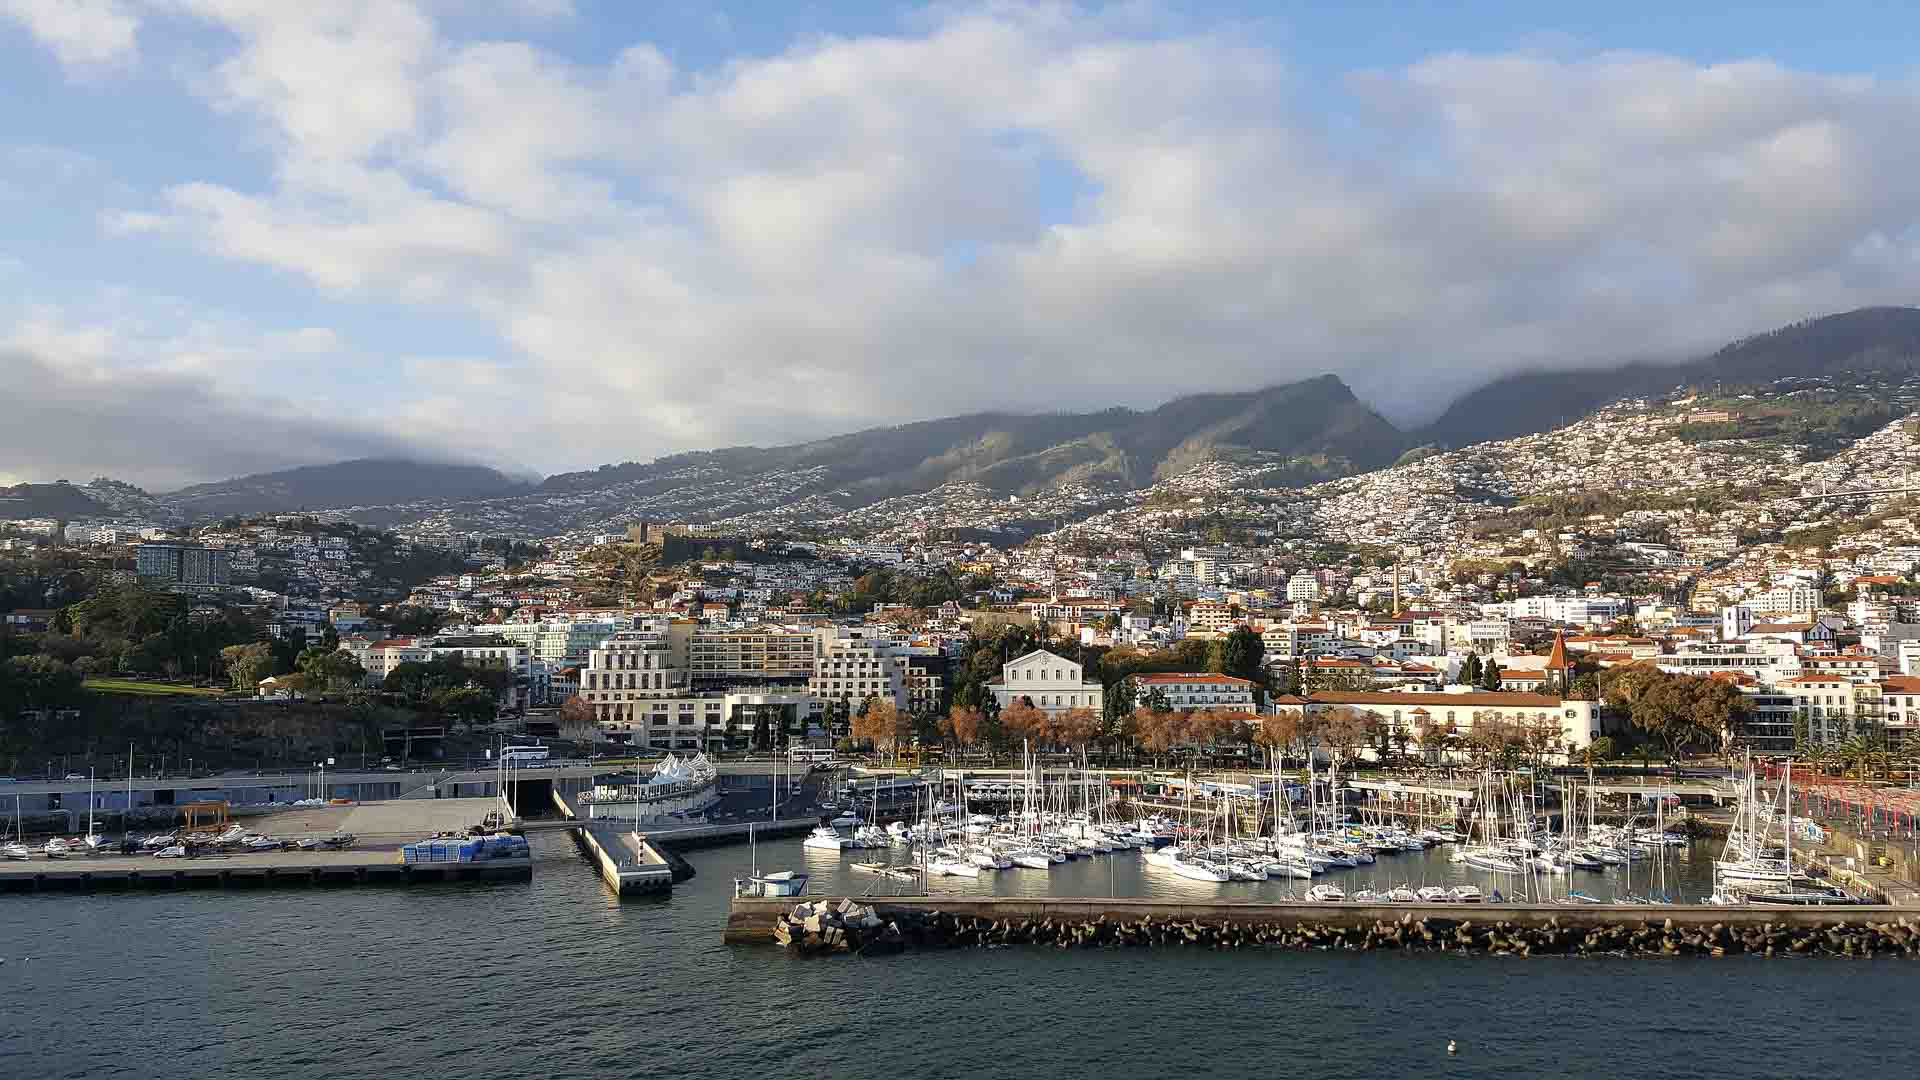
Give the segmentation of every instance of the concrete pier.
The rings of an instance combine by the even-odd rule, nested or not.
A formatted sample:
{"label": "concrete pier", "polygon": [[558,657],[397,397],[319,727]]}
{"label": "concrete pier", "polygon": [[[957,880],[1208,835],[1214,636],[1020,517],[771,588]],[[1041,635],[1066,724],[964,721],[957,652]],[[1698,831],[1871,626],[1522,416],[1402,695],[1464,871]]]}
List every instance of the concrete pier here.
{"label": "concrete pier", "polygon": [[189,859],[162,859],[152,856],[94,856],[0,864],[0,892],[28,892],[63,889],[85,891],[113,889],[272,886],[350,884],[408,884],[422,882],[504,880],[531,880],[531,860],[492,860],[482,863],[403,864],[397,851],[279,852],[212,855]]}
{"label": "concrete pier", "polygon": [[[1488,923],[1502,921],[1525,927],[1545,927],[1550,920],[1564,929],[1673,922],[1679,928],[1780,926],[1820,927],[1894,920],[1913,912],[1877,905],[1834,907],[1659,905],[1404,904],[1222,901],[1171,901],[1130,898],[850,897],[856,903],[872,906],[884,918],[895,912],[939,912],[987,920],[1084,923],[1104,919],[1110,922],[1136,922],[1143,919],[1172,919],[1203,924],[1256,924],[1287,928],[1318,927],[1364,928],[1380,923],[1434,919]],[[775,921],[802,900],[839,902],[843,897],[736,898],[731,901],[723,941],[732,944],[772,944]]]}

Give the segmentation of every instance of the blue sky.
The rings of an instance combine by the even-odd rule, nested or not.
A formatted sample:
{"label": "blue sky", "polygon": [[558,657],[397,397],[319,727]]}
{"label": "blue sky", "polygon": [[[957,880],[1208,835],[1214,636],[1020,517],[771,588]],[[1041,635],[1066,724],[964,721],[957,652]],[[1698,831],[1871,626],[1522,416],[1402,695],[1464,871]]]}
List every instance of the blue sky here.
{"label": "blue sky", "polygon": [[1788,320],[1869,303],[1910,303],[1920,279],[1913,12],[1899,4],[1755,5],[1690,13],[1677,4],[990,4],[612,3],[558,0],[0,0],[0,364],[21,392],[0,435],[0,480],[110,474],[157,486],[369,453],[431,453],[548,472],[713,445],[791,440],[977,408],[1099,408],[1337,372],[1394,421],[1417,424],[1464,390],[1506,371],[1686,353]]}

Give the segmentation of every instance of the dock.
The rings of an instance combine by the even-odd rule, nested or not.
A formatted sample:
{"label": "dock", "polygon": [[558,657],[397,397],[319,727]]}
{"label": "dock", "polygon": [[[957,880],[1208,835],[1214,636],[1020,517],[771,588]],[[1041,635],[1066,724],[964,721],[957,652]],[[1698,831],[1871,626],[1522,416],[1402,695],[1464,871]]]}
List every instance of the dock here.
{"label": "dock", "polygon": [[342,806],[314,807],[249,818],[249,825],[261,831],[287,838],[352,833],[358,839],[349,850],[226,852],[186,858],[161,858],[153,854],[103,854],[0,862],[0,891],[81,890],[355,884],[406,884],[430,882],[532,880],[531,859],[504,859],[470,863],[404,863],[400,848],[439,832],[461,830],[500,808],[495,798],[410,800]]}

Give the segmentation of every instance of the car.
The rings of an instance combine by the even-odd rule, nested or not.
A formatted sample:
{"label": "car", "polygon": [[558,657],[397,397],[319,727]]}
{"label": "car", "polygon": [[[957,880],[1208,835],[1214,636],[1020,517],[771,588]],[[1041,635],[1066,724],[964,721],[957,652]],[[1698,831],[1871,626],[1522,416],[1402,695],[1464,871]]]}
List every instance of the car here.
{"label": "car", "polygon": [[86,775],[77,773],[68,773],[64,779],[68,781],[76,781],[85,780],[88,778]]}

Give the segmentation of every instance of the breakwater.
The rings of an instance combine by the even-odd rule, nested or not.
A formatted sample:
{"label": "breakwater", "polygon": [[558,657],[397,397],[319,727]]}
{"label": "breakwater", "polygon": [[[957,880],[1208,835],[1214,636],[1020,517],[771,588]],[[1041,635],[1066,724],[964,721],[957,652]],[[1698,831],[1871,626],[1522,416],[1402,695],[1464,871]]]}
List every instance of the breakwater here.
{"label": "breakwater", "polygon": [[1621,907],[1593,905],[1538,907],[1495,905],[1233,904],[1172,905],[1116,900],[1053,902],[963,902],[918,898],[873,902],[823,900],[804,905],[779,900],[734,900],[725,937],[728,942],[772,942],[800,952],[878,953],[910,948],[943,949],[1020,945],[1060,948],[1120,948],[1403,950],[1521,956],[1920,956],[1920,921],[1893,909],[1864,907],[1822,911],[1759,907]]}

